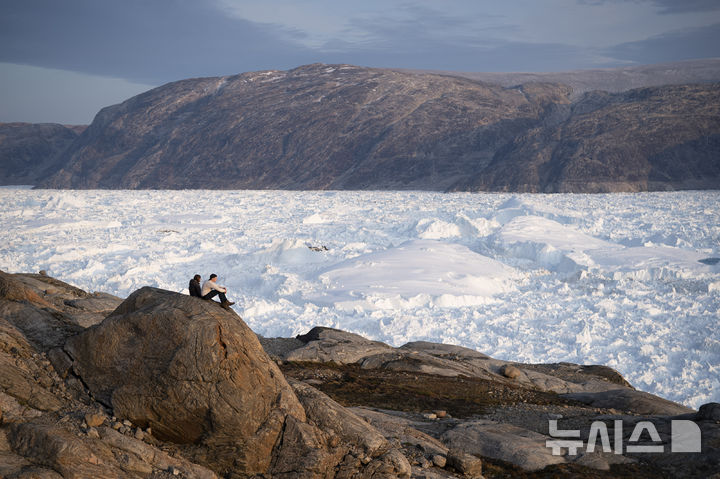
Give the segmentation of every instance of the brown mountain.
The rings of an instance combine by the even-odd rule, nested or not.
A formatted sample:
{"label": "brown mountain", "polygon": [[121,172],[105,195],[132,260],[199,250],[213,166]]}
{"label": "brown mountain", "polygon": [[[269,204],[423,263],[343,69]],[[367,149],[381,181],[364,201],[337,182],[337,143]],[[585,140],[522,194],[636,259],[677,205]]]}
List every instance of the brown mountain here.
{"label": "brown mountain", "polygon": [[54,161],[58,155],[64,151],[77,138],[85,127],[67,126],[55,124],[0,123],[0,185],[36,185],[40,179],[56,171],[59,167]]}
{"label": "brown mountain", "polygon": [[481,172],[468,181],[454,185],[456,190],[481,190],[535,192],[598,192],[720,188],[720,84],[645,88],[617,94],[595,92],[586,94],[574,104],[564,121],[532,129],[512,141],[496,154],[492,162]]}
{"label": "brown mountain", "polygon": [[450,75],[422,74],[351,66],[314,64],[287,71],[254,72],[230,77],[193,79],[168,84],[101,111],[90,126],[58,160],[64,166],[41,186],[58,188],[387,189],[561,191],[605,191],[720,187],[719,141],[720,129],[720,84],[656,87],[620,93],[589,92],[573,100],[571,87],[555,83],[529,83],[511,88]]}

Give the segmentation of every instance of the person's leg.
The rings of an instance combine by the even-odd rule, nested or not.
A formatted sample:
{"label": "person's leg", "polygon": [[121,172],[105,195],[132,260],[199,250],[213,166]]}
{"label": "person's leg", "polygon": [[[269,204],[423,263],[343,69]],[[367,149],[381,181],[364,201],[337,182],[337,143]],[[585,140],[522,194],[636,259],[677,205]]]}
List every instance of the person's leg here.
{"label": "person's leg", "polygon": [[212,290],[206,294],[203,297],[202,295],[202,299],[209,300],[219,294],[221,295],[221,299],[225,295],[216,290]]}
{"label": "person's leg", "polygon": [[218,295],[221,302],[224,303],[228,302],[227,298],[225,294],[221,292],[220,291]]}

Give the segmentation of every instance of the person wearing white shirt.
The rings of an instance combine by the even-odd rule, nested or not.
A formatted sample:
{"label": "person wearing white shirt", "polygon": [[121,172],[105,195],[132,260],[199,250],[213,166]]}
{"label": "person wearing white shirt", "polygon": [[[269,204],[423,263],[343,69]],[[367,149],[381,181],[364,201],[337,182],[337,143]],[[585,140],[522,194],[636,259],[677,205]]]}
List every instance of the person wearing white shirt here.
{"label": "person wearing white shirt", "polygon": [[223,308],[227,309],[235,303],[228,300],[226,296],[227,290],[225,287],[217,284],[217,274],[211,274],[208,280],[203,283],[201,294],[203,299],[209,300],[218,295],[221,302],[220,304]]}

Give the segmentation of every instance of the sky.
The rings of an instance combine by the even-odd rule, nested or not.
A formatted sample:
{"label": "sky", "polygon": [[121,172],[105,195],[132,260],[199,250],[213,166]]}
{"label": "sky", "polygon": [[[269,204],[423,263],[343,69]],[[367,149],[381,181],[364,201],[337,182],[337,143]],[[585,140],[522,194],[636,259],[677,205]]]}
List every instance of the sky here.
{"label": "sky", "polygon": [[720,57],[720,0],[369,0],[359,1],[323,0],[0,0],[0,122],[22,121],[88,124],[102,107],[112,105],[154,87],[184,78],[227,75],[267,69],[288,69],[311,63],[345,63],[372,67],[491,72],[532,72],[577,70]]}

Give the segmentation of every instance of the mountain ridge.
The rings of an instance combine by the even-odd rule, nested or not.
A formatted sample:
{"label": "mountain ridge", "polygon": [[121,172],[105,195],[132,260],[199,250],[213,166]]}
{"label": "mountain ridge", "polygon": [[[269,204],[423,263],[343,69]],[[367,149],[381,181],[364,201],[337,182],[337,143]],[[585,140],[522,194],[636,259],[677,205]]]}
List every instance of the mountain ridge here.
{"label": "mountain ridge", "polygon": [[715,83],[720,81],[720,58],[710,58],[645,65],[630,65],[621,67],[574,70],[555,72],[458,72],[438,70],[400,70],[412,73],[432,73],[463,77],[498,84],[506,87],[531,82],[546,82],[566,84],[573,89],[573,97],[576,98],[589,91],[599,90],[615,93],[646,87],[702,83]]}
{"label": "mountain ridge", "polygon": [[[56,169],[36,185],[43,188],[174,189],[347,189],[469,191],[594,192],[720,188],[720,83],[653,86],[614,93],[594,90],[580,94],[563,83],[535,82],[506,86],[446,73],[434,74],[343,65],[312,64],[285,71],[272,70],[221,77],[189,79],[167,84],[100,111],[91,125],[52,161]],[[706,72],[714,69],[715,62],[704,62]]]}

